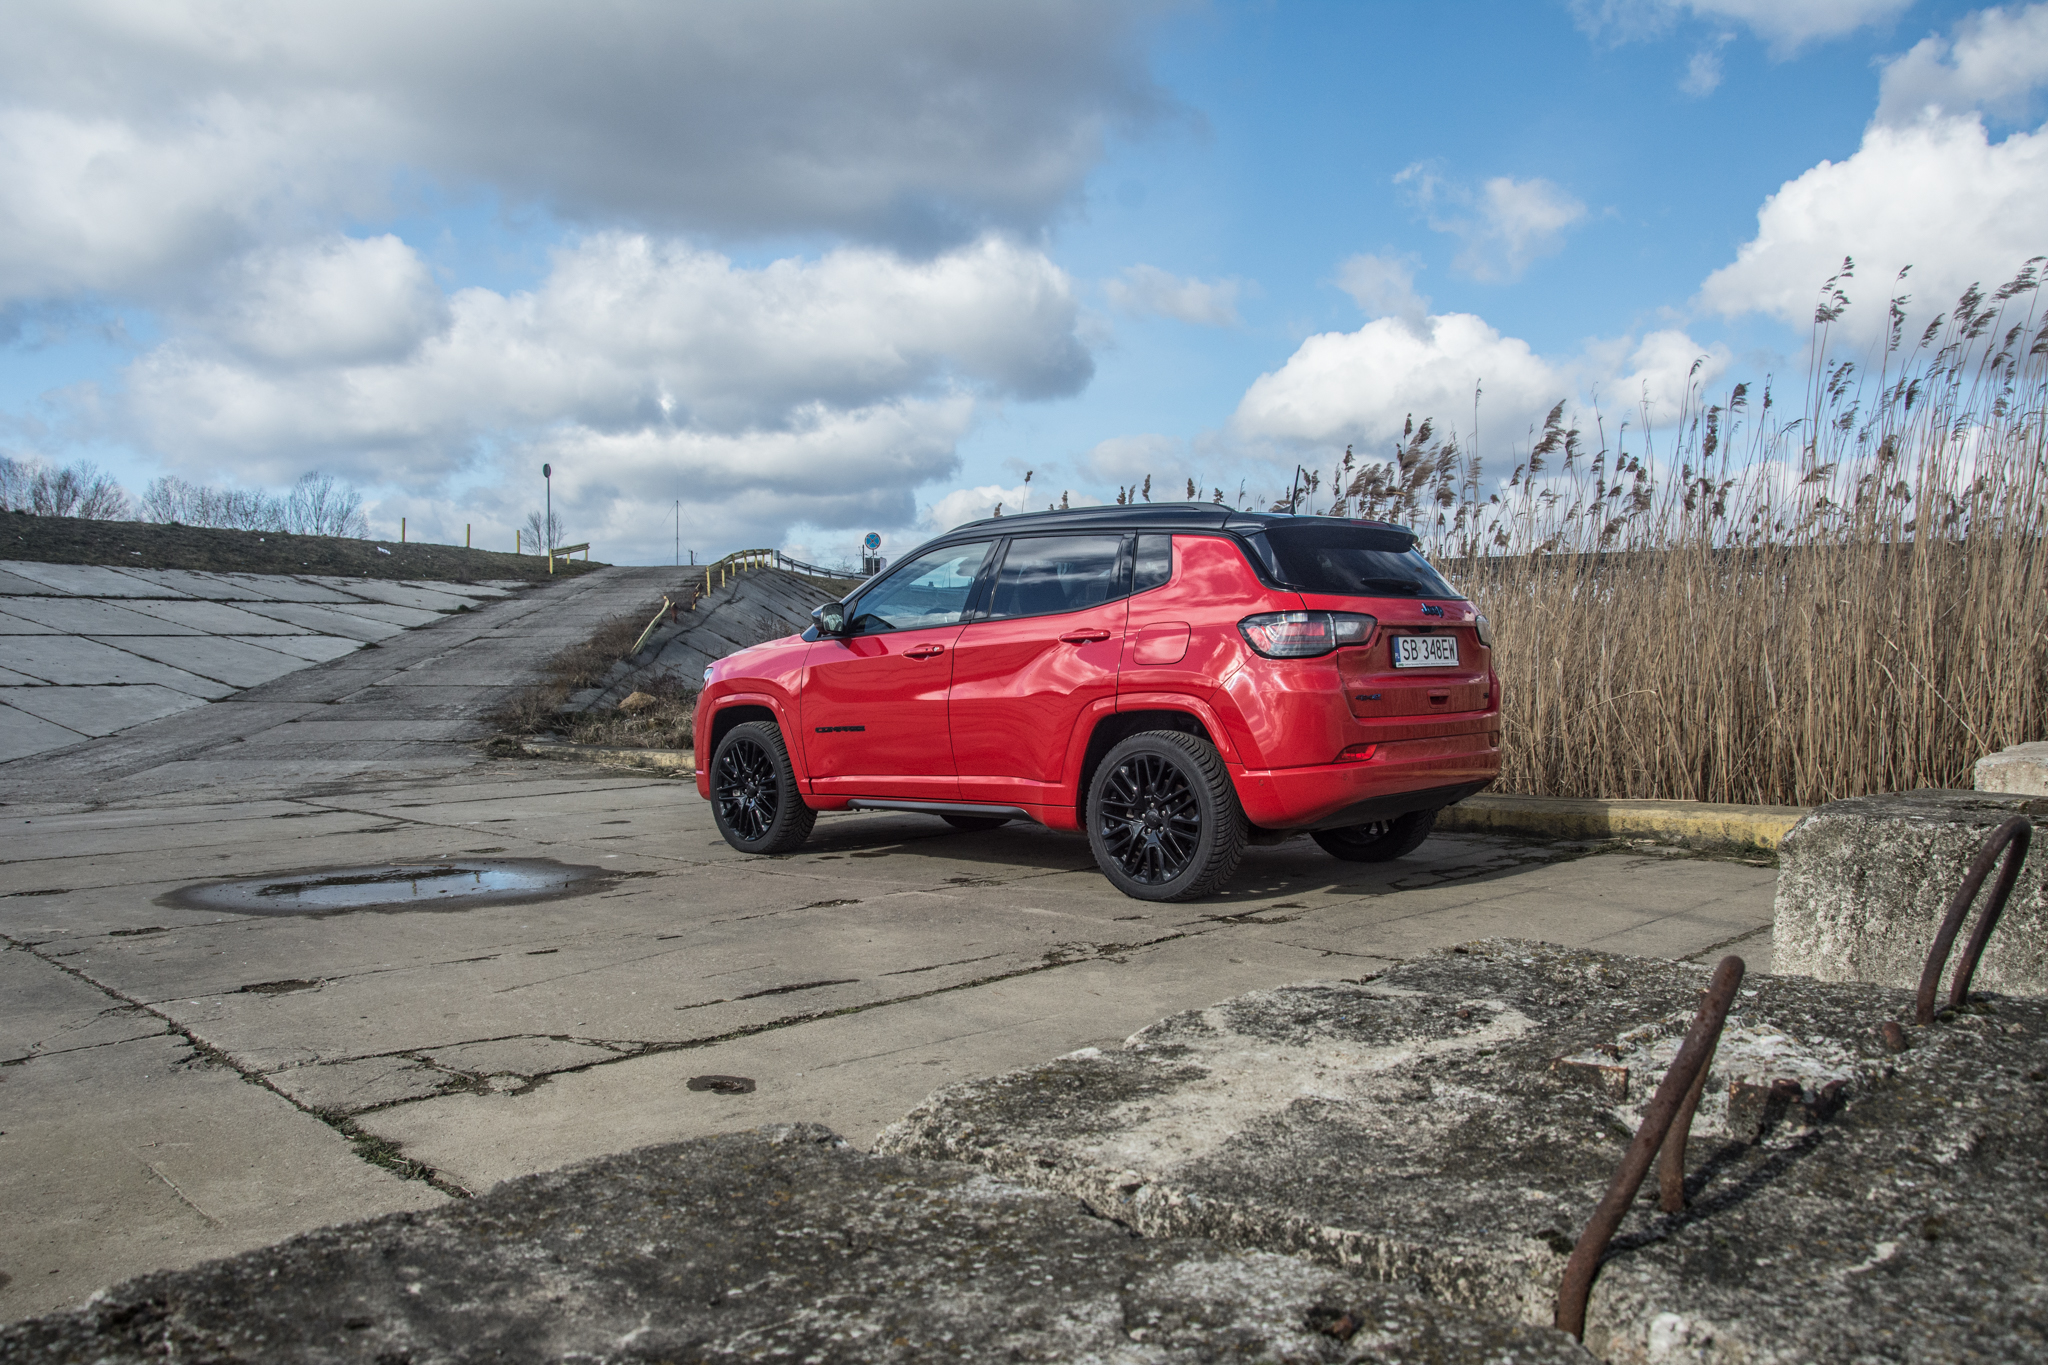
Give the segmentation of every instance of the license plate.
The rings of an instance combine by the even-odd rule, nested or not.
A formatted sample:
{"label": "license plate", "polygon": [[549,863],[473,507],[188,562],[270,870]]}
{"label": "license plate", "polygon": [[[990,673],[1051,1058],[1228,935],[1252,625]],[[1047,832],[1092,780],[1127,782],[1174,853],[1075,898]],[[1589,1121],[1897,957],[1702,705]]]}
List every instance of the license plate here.
{"label": "license plate", "polygon": [[1447,635],[1424,636],[1392,636],[1393,664],[1398,668],[1455,667],[1459,661],[1456,637]]}

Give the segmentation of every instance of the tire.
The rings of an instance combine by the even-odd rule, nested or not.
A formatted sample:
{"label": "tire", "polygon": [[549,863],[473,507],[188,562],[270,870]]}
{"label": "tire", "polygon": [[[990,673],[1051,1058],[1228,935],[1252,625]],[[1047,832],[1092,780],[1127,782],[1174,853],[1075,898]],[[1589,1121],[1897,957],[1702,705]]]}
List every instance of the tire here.
{"label": "tire", "polygon": [[994,829],[1011,823],[1011,817],[990,817],[946,814],[940,817],[956,830],[964,832],[980,832]]}
{"label": "tire", "polygon": [[1124,895],[1146,901],[1180,901],[1206,895],[1220,888],[1236,871],[1247,837],[1246,819],[1223,760],[1207,739],[1175,731],[1146,731],[1115,744],[1099,765],[1089,786],[1087,830],[1091,850],[1104,876]]}
{"label": "tire", "polygon": [[733,848],[750,854],[775,854],[793,851],[804,843],[813,830],[817,815],[801,799],[786,746],[775,724],[756,720],[736,726],[720,740],[714,754],[711,773],[713,814],[720,833]]}
{"label": "tire", "polygon": [[1311,836],[1325,851],[1342,860],[1371,863],[1391,861],[1414,851],[1431,832],[1437,811],[1431,809],[1407,813],[1391,819],[1336,829],[1312,831]]}

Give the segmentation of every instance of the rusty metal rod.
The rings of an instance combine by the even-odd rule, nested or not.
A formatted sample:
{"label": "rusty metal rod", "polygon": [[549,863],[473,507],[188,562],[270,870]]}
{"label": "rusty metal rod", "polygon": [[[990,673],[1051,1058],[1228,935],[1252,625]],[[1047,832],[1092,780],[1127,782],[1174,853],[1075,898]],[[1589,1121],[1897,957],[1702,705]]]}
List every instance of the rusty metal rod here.
{"label": "rusty metal rod", "polygon": [[1916,1023],[1924,1027],[1934,1022],[1936,990],[1955,938],[1994,861],[2009,848],[1998,879],[1972,933],[1952,982],[1949,1003],[1951,1009],[1966,1004],[1970,982],[1990,935],[2001,916],[2026,857],[2033,832],[2032,821],[2023,815],[2006,820],[1994,831],[1970,865],[1964,879],[1950,903],[1924,965],[1916,996]]}
{"label": "rusty metal rod", "polygon": [[1662,1146],[1659,1164],[1660,1208],[1667,1213],[1682,1213],[1687,1205],[1684,1189],[1687,1149],[1690,1127],[1702,1095],[1719,1037],[1719,1029],[1707,1044],[1706,1054],[1685,1094]]}
{"label": "rusty metal rod", "polygon": [[1652,1162],[1672,1128],[1681,1106],[1704,1074],[1745,971],[1743,959],[1730,954],[1718,964],[1681,1046],[1646,1110],[1642,1122],[1614,1178],[1573,1249],[1560,1286],[1554,1320],[1557,1328],[1582,1340],[1591,1288],[1609,1243],[1639,1191]]}

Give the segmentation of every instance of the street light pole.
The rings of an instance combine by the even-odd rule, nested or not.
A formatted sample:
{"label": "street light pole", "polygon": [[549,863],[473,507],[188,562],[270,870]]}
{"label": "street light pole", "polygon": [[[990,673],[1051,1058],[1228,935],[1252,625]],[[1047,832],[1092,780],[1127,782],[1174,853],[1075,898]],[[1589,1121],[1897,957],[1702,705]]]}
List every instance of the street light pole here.
{"label": "street light pole", "polygon": [[542,532],[548,557],[548,571],[552,576],[553,562],[552,554],[553,546],[553,530],[551,504],[551,464],[543,463],[543,474],[546,490],[544,521]]}

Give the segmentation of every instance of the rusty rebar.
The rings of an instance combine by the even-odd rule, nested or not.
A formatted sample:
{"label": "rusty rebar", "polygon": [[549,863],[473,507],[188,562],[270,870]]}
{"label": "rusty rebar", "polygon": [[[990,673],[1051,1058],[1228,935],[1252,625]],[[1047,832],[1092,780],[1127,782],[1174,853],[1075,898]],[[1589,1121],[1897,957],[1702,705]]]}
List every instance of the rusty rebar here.
{"label": "rusty rebar", "polygon": [[1950,903],[1923,968],[1916,999],[1916,1023],[1922,1026],[1933,1024],[1937,986],[1959,929],[2000,852],[2007,852],[2000,874],[1972,932],[1951,984],[1949,1008],[1961,1007],[1967,1000],[1969,984],[1990,936],[2004,910],[2029,849],[2033,827],[2030,818],[2020,814],[2005,821],[1994,831],[1973,861]]}
{"label": "rusty rebar", "polygon": [[1693,1104],[1745,971],[1744,960],[1731,954],[1719,962],[1678,1052],[1645,1111],[1645,1116],[1614,1178],[1572,1251],[1560,1285],[1554,1321],[1557,1328],[1582,1339],[1591,1287],[1609,1243],[1639,1191],[1654,1157],[1665,1143],[1683,1106],[1690,1117],[1689,1096]]}

